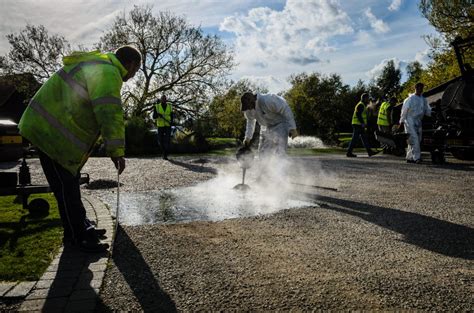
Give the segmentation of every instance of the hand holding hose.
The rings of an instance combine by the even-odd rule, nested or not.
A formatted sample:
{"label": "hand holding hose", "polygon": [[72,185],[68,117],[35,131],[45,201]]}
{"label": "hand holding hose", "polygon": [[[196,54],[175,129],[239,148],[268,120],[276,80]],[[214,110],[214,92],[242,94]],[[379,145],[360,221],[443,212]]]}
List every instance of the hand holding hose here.
{"label": "hand holding hose", "polygon": [[123,171],[125,168],[125,158],[123,157],[111,157],[111,159],[115,166],[118,171],[119,176]]}

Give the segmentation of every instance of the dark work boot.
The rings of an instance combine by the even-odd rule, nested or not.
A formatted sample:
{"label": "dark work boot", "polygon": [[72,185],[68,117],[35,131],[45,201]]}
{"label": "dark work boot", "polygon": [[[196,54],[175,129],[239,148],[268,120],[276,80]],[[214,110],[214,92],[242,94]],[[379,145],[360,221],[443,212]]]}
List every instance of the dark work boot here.
{"label": "dark work boot", "polygon": [[378,151],[369,150],[368,152],[368,156],[370,157],[379,153],[380,153],[380,150]]}

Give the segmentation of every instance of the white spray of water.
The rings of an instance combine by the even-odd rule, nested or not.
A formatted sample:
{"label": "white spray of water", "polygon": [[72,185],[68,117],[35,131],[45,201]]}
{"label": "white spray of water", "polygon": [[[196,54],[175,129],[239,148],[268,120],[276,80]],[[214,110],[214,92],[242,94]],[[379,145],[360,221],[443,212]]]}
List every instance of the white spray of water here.
{"label": "white spray of water", "polygon": [[[212,220],[212,221],[274,213],[281,210],[311,206],[317,206],[313,201],[302,198],[301,191],[315,193],[319,190],[310,187],[306,187],[301,185],[315,185],[333,187],[337,187],[337,177],[323,171],[318,161],[313,158],[301,158],[271,157],[263,160],[255,159],[245,178],[245,182],[250,188],[246,193],[232,188],[242,182],[242,171],[237,162],[228,164],[219,168],[217,177],[190,187],[161,191],[152,191],[136,193],[121,193],[121,223],[128,225],[135,225],[157,223],[169,223],[199,220]],[[113,203],[113,199],[107,197],[102,200]]]}
{"label": "white spray of water", "polygon": [[308,149],[323,148],[327,148],[319,138],[310,136],[299,136],[293,139],[289,139],[288,143],[288,147],[291,148],[304,148]]}

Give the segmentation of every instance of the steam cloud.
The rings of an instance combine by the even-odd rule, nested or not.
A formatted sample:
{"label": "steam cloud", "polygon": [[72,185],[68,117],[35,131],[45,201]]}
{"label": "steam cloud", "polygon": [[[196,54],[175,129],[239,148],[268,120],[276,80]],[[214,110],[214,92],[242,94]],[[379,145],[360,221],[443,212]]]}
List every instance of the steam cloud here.
{"label": "steam cloud", "polygon": [[[242,171],[237,162],[234,162],[219,166],[217,177],[190,187],[176,189],[165,191],[157,191],[134,193],[121,193],[121,203],[120,222],[126,225],[185,222],[197,220],[208,220],[215,221],[233,218],[244,217],[275,213],[282,210],[312,206],[317,206],[313,201],[305,199],[300,192],[308,192],[315,193],[319,190],[310,187],[306,187],[301,185],[315,185],[331,187],[338,187],[338,181],[336,176],[323,170],[318,162],[313,157],[310,163],[304,158],[273,157],[262,160],[256,159],[251,168],[247,170],[245,181],[251,188],[246,193],[232,188],[242,182]],[[109,195],[110,199],[103,199],[109,203],[114,203],[113,195]]]}

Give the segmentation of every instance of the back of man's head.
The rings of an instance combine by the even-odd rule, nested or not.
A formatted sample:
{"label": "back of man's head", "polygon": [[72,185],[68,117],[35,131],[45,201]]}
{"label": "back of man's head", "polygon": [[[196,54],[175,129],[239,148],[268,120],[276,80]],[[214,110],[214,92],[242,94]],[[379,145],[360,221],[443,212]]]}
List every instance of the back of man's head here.
{"label": "back of man's head", "polygon": [[256,96],[250,92],[246,92],[242,95],[241,100],[241,110],[242,112],[245,111],[256,108],[255,107],[255,104]]}
{"label": "back of man's head", "polygon": [[142,59],[141,53],[135,48],[131,46],[122,46],[115,51],[115,54],[118,60],[125,66],[132,64],[140,64],[140,63]]}
{"label": "back of man's head", "polygon": [[361,96],[360,100],[363,102],[368,102],[369,100],[369,94],[365,93],[364,92]]}

